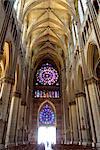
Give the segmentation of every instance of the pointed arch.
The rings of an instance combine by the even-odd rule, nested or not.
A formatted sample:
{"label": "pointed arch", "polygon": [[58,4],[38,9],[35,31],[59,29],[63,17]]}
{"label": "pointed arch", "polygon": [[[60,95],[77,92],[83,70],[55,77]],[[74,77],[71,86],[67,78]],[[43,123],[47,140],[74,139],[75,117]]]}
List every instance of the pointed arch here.
{"label": "pointed arch", "polygon": [[62,70],[63,70],[64,66],[64,64],[61,56],[59,55],[58,54],[56,51],[53,51],[55,50],[50,47],[47,47],[47,49],[46,47],[44,51],[44,48],[41,52],[39,49],[35,55],[35,57],[33,56],[34,57],[33,61],[34,59],[33,64],[33,66],[36,70],[36,68],[38,65],[38,64],[42,62],[42,60],[47,58],[48,59],[49,59],[56,64],[57,67],[59,72]]}
{"label": "pointed arch", "polygon": [[21,90],[22,76],[22,69],[20,63],[21,65],[20,60],[18,57],[17,61],[15,73],[15,78],[14,91],[20,92],[21,94]]}
{"label": "pointed arch", "polygon": [[4,74],[4,64],[2,60],[0,62],[0,78],[2,78]]}
{"label": "pointed arch", "polygon": [[5,41],[3,48],[4,50],[3,57],[3,61],[5,70],[5,74],[7,70],[8,72],[11,71],[12,67],[11,69],[12,64],[13,54],[12,50],[12,46],[11,42]]}
{"label": "pointed arch", "polygon": [[[45,125],[50,125],[50,126],[53,125],[53,126],[56,126],[56,121],[57,119],[56,119],[57,117],[56,117],[56,109],[53,103],[50,101],[49,100],[44,101],[43,103],[41,103],[41,105],[39,106],[39,109],[38,108],[37,123],[38,123],[38,126],[43,125],[44,127]],[[43,111],[45,109],[45,106],[48,106],[48,108],[47,109],[51,109],[50,111],[51,111],[51,114],[49,114],[51,119],[51,123],[49,122],[49,123],[45,123],[44,122],[41,124],[39,119],[40,119],[40,113],[41,113],[41,111]],[[51,116],[53,114],[54,116]],[[54,117],[52,118],[52,117]],[[46,112],[45,112],[46,113]],[[48,117],[49,117],[49,116]],[[49,119],[49,118],[48,118]],[[54,120],[53,120],[54,119]]]}
{"label": "pointed arch", "polygon": [[95,73],[95,67],[97,62],[100,57],[99,52],[97,45],[93,44],[94,43],[89,43],[88,47],[87,56],[87,63],[89,75],[94,75]]}
{"label": "pointed arch", "polygon": [[84,91],[84,81],[83,77],[82,66],[80,65],[78,67],[77,78],[78,88],[77,86],[78,90],[79,91]]}

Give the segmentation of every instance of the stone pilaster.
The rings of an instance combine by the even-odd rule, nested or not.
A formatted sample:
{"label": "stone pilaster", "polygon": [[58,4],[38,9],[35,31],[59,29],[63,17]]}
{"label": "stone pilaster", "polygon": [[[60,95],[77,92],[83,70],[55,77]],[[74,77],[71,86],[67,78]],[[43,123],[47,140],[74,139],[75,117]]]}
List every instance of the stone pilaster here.
{"label": "stone pilaster", "polygon": [[81,144],[85,145],[89,144],[89,130],[88,132],[89,128],[87,118],[87,113],[88,109],[87,111],[87,105],[86,101],[85,94],[84,92],[79,92],[77,93],[76,94],[76,105],[77,109],[78,113],[77,111],[78,125],[79,134],[80,142]]}
{"label": "stone pilaster", "polygon": [[99,97],[97,87],[95,78],[93,77],[86,79],[87,87],[89,99],[90,104],[89,102],[88,105],[89,109],[91,109],[90,120],[91,118],[91,125],[93,140],[93,142],[97,143],[97,145],[100,144],[99,141],[100,143],[100,115],[99,104],[99,100],[100,102]]}
{"label": "stone pilaster", "polygon": [[23,141],[24,137],[24,119],[25,107],[24,102],[22,105],[22,102],[20,102],[18,115],[17,126],[16,139],[16,143],[19,143],[17,144],[22,143],[23,143],[24,139]]}
{"label": "stone pilaster", "polygon": [[23,143],[26,143],[27,141],[26,136],[27,130],[26,117],[27,110],[27,106],[25,104],[24,109],[24,117],[23,115],[24,119],[23,126],[24,127],[23,136]]}
{"label": "stone pilaster", "polygon": [[23,12],[25,1],[26,0],[22,0],[20,1],[19,1],[17,13],[17,17],[19,21],[20,20],[21,21],[23,16]]}
{"label": "stone pilaster", "polygon": [[76,144],[77,142],[78,144],[78,129],[77,118],[76,105],[75,101],[72,102],[71,101],[69,105],[71,106],[69,106],[70,110],[70,120],[71,122],[70,121],[71,133],[71,142]]}
{"label": "stone pilaster", "polygon": [[78,126],[78,130],[79,136],[78,134],[79,138],[79,143],[81,146],[82,142],[82,135],[80,122],[79,107],[78,102],[77,96],[75,99],[76,103],[76,107],[77,119]]}
{"label": "stone pilaster", "polygon": [[18,92],[14,92],[11,102],[11,105],[9,115],[8,123],[6,137],[5,142],[5,146],[6,146],[10,144],[16,144],[16,130],[17,124],[18,114],[20,101],[21,93]]}
{"label": "stone pilaster", "polygon": [[23,31],[22,40],[23,45],[25,41],[25,39],[27,28],[27,18],[25,18],[24,21]]}
{"label": "stone pilaster", "polygon": [[11,94],[12,86],[14,83],[14,79],[9,77],[4,77],[6,78],[2,78],[2,83],[1,94],[0,92],[1,98],[0,96],[1,100],[1,107],[0,105],[1,109],[1,113],[0,124],[0,145],[5,144],[5,140],[6,128],[8,120],[8,115],[10,102],[10,98]]}

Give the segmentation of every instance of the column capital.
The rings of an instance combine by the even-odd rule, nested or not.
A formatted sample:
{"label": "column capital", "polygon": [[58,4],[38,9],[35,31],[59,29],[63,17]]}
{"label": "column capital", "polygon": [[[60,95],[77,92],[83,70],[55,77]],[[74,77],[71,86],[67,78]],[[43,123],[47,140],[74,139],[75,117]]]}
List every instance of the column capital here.
{"label": "column capital", "polygon": [[22,100],[21,103],[22,106],[26,106],[26,101]]}
{"label": "column capital", "polygon": [[75,93],[75,97],[85,97],[85,92],[84,91],[80,91]]}
{"label": "column capital", "polygon": [[0,81],[3,83],[4,82],[8,83],[13,84],[15,83],[15,79],[13,77],[9,76],[6,76],[0,79]]}
{"label": "column capital", "polygon": [[21,92],[19,91],[15,91],[13,94],[14,98],[15,97],[21,98]]}
{"label": "column capital", "polygon": [[84,81],[88,82],[87,83],[87,84],[96,83],[98,82],[98,79],[96,77],[92,76],[90,77],[85,79]]}
{"label": "column capital", "polygon": [[72,105],[74,105],[76,104],[75,100],[71,102],[69,102],[70,107]]}

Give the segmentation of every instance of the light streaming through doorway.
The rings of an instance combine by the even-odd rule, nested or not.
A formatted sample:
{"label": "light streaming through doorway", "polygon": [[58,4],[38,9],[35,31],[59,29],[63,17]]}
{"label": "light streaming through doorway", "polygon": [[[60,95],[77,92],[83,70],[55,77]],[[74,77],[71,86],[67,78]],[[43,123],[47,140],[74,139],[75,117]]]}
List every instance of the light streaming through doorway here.
{"label": "light streaming through doorway", "polygon": [[48,141],[49,145],[54,144],[56,144],[56,127],[55,126],[45,127],[47,126],[42,126],[38,128],[38,144],[44,143],[46,145]]}

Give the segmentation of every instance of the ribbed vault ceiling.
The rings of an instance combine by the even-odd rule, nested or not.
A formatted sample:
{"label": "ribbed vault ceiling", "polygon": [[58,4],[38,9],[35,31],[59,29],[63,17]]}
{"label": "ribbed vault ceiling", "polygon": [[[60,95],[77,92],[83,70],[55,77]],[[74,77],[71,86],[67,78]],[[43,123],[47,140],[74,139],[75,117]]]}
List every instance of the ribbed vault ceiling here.
{"label": "ribbed vault ceiling", "polygon": [[71,16],[74,15],[73,2],[73,0],[26,0],[25,3],[24,10],[23,19],[27,21],[27,29],[26,38],[27,42],[29,41],[31,46],[30,46],[32,50],[39,49],[40,50],[49,49],[47,48],[55,49],[55,47],[60,48],[65,51],[67,46],[68,39],[70,36],[70,30],[69,28],[71,20]]}

